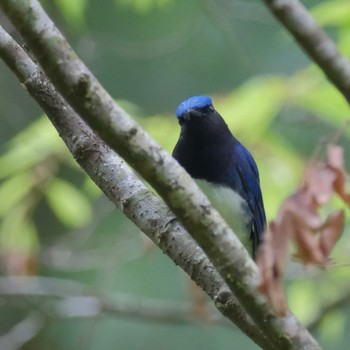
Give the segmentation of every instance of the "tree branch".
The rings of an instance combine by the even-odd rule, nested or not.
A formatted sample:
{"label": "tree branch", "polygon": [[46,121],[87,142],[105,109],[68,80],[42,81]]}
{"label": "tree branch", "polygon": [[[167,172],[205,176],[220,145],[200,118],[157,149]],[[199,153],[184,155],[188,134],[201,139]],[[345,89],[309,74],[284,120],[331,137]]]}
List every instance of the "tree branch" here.
{"label": "tree branch", "polygon": [[208,319],[204,320],[198,319],[191,309],[191,304],[165,302],[162,300],[150,300],[133,298],[127,295],[118,295],[112,294],[107,296],[105,292],[97,291],[93,288],[89,286],[59,278],[39,277],[9,276],[11,277],[0,277],[0,296],[5,297],[22,297],[29,298],[46,297],[54,299],[52,307],[49,307],[45,301],[44,305],[43,313],[46,314],[48,308],[50,311],[50,317],[59,318],[85,318],[101,316],[102,314],[152,322],[179,324],[189,324],[210,322],[227,326],[231,324],[226,319],[217,317],[217,315],[208,315]]}
{"label": "tree branch", "polygon": [[343,95],[350,104],[350,61],[340,54],[335,44],[317,24],[311,15],[299,0],[264,0],[267,6],[275,16],[290,33],[304,50],[315,62],[323,71],[328,78]]}
{"label": "tree branch", "polygon": [[57,92],[52,85],[19,45],[0,27],[0,56],[16,75],[32,97],[36,100],[46,113],[72,154],[79,164],[112,202],[133,222],[201,287],[210,297],[218,309],[261,347],[267,349],[272,346],[269,341],[252,322],[225,284],[203,252],[191,238],[166,205],[145,186],[140,180],[113,151],[106,146],[79,117]]}
{"label": "tree branch", "polygon": [[49,77],[55,84],[64,97],[100,137],[130,164],[157,190],[211,260],[217,270],[260,329],[270,340],[276,348],[293,349],[307,348],[319,349],[318,345],[305,328],[301,326],[292,314],[282,318],[276,315],[266,300],[255,289],[259,277],[257,269],[241,243],[220,217],[186,172],[163,150],[116,104],[86,67],[79,59],[36,0],[1,0],[0,4],[28,45]]}
{"label": "tree branch", "polygon": [[45,324],[43,318],[39,314],[35,312],[31,312],[27,317],[16,324],[5,334],[0,335],[0,348],[10,350],[20,350],[28,342],[36,336],[41,331]]}

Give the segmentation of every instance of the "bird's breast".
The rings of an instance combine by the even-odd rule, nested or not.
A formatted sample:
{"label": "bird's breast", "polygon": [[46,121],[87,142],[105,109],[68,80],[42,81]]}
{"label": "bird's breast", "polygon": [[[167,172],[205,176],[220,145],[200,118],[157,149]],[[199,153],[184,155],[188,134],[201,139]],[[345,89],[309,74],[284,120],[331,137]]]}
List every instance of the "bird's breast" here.
{"label": "bird's breast", "polygon": [[197,178],[196,182],[201,189],[206,195],[215,209],[217,210],[226,222],[232,229],[250,253],[251,251],[251,244],[249,239],[252,223],[252,215],[246,202],[239,194],[228,187],[220,185],[216,185],[204,180],[198,180]]}

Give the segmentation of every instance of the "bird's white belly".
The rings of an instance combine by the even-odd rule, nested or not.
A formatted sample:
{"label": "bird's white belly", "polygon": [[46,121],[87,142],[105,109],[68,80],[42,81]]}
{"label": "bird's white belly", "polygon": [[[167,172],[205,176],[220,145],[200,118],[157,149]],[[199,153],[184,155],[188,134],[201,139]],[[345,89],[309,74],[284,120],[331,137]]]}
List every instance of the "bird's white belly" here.
{"label": "bird's white belly", "polygon": [[202,190],[205,193],[212,204],[239,238],[248,250],[250,253],[252,250],[250,240],[249,242],[251,216],[249,214],[246,203],[242,197],[231,189],[223,186],[214,185],[204,180],[196,180],[196,182]]}

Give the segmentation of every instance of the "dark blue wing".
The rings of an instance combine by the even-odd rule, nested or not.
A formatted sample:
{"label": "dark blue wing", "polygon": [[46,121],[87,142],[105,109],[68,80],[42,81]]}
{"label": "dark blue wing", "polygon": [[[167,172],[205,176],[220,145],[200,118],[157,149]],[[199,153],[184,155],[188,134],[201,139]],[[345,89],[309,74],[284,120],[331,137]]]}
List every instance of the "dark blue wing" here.
{"label": "dark blue wing", "polygon": [[228,168],[228,171],[225,177],[228,186],[238,193],[246,202],[253,217],[253,221],[250,236],[253,246],[253,255],[257,247],[262,241],[262,236],[264,232],[266,224],[266,220],[265,213],[260,185],[260,182],[258,169],[254,159],[248,150],[241,144],[238,141],[234,143],[234,148],[232,152],[231,162]]}

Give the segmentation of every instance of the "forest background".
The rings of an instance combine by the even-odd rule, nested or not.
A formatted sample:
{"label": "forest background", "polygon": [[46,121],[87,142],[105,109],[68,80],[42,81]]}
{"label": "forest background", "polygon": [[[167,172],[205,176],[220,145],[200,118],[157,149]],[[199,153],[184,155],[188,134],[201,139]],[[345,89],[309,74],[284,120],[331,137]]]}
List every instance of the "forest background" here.
{"label": "forest background", "polygon": [[[0,346],[21,327],[30,335],[17,345],[17,349],[113,349],[117,346],[122,349],[232,348],[257,349],[256,345],[220,317],[184,274],[127,220],[103,195],[74,162],[56,132],[5,65],[0,64],[0,153],[0,224],[1,260],[0,298],[2,311],[0,315]],[[290,36],[276,21],[260,1],[231,1],[119,0],[104,2],[93,0],[58,0],[41,2],[80,56],[109,92],[166,150],[171,151],[179,135],[179,128],[174,112],[178,103],[190,95],[207,94],[212,96],[217,110],[224,116],[234,134],[250,149],[258,163],[268,220],[274,218],[282,202],[300,183],[305,165],[311,159],[324,157],[327,142],[336,142],[344,148],[346,164],[349,164],[348,106],[341,95],[309,60]],[[289,306],[303,324],[307,325],[325,348],[344,349],[349,342],[349,255],[350,245],[347,222],[342,239],[331,256],[336,266],[326,271],[306,270],[292,262],[287,272],[286,285]],[[336,42],[340,51],[346,56],[350,56],[350,6],[347,1],[305,1],[316,20]],[[14,274],[47,276],[66,296],[49,295],[19,298],[6,292],[6,276]],[[125,310],[86,314],[72,308],[75,300],[68,298],[69,294],[88,286],[92,290],[112,294],[117,305],[123,305]],[[324,215],[343,204],[335,197],[324,211]],[[11,27],[2,13],[0,20],[12,34]],[[159,312],[160,317],[147,314],[147,306]],[[146,307],[137,313],[132,308],[136,303]]]}

